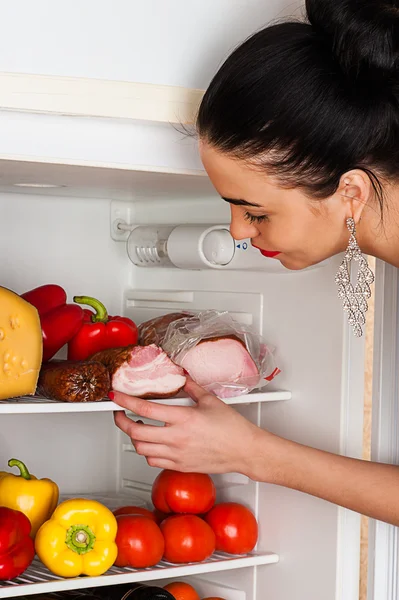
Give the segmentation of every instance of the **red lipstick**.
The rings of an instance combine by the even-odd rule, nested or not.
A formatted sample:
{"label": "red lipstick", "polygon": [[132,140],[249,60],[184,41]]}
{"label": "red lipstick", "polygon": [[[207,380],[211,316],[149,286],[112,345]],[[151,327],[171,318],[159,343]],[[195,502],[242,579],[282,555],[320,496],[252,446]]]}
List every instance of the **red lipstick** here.
{"label": "red lipstick", "polygon": [[261,253],[263,256],[272,258],[280,254],[280,252],[278,251],[268,251],[260,249],[259,249]]}
{"label": "red lipstick", "polygon": [[280,254],[280,251],[270,251],[264,250],[258,247],[254,244],[252,242],[252,246],[260,251],[261,254],[266,257],[272,258]]}

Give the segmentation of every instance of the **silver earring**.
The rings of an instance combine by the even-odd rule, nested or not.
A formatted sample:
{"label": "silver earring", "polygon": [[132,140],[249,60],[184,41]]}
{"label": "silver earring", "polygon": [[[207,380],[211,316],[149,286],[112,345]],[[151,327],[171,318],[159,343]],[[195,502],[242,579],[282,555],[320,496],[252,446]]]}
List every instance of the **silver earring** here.
{"label": "silver earring", "polygon": [[[355,222],[353,218],[348,218],[346,224],[350,233],[349,244],[343,260],[335,277],[335,281],[338,286],[338,296],[343,300],[343,308],[348,314],[348,322],[352,326],[355,337],[361,337],[363,333],[362,327],[365,323],[365,314],[368,309],[367,301],[371,296],[371,291],[370,286],[374,280],[374,275],[361,251],[356,239],[356,235]],[[352,260],[359,263],[356,285],[353,287],[350,277],[350,264]]]}

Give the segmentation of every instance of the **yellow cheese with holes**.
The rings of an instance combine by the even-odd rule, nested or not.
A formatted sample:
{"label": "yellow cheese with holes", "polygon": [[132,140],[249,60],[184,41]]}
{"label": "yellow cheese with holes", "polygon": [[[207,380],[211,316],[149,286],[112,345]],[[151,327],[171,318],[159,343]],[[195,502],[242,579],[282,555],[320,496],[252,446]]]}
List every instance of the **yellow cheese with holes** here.
{"label": "yellow cheese with holes", "polygon": [[9,289],[0,287],[0,399],[4,399],[19,396],[35,394],[42,358],[42,336],[40,320],[37,309]]}

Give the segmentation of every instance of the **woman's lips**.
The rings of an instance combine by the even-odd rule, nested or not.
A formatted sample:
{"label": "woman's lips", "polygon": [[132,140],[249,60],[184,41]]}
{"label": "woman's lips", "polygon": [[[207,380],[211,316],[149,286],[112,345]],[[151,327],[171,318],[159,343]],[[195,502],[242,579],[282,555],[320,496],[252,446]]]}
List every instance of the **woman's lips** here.
{"label": "woman's lips", "polygon": [[252,243],[253,247],[254,247],[259,250],[262,255],[266,257],[272,258],[280,254],[280,251],[272,251],[264,250],[258,247]]}
{"label": "woman's lips", "polygon": [[280,254],[280,252],[278,251],[268,251],[260,249],[259,249],[261,253],[263,256],[272,258]]}

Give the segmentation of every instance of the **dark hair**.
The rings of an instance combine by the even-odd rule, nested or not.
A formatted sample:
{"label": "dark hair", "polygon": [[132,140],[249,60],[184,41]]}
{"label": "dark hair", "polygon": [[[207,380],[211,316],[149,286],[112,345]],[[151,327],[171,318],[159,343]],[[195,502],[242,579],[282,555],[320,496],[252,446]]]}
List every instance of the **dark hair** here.
{"label": "dark hair", "polygon": [[326,198],[336,191],[341,177],[346,171],[356,168],[364,170],[369,175],[381,207],[384,203],[381,177],[394,178],[399,177],[399,0],[306,0],[308,22],[286,22],[270,26],[254,34],[233,52],[214,77],[202,100],[197,119],[197,129],[199,136],[224,153],[258,164],[288,187],[300,187],[313,198]]}

